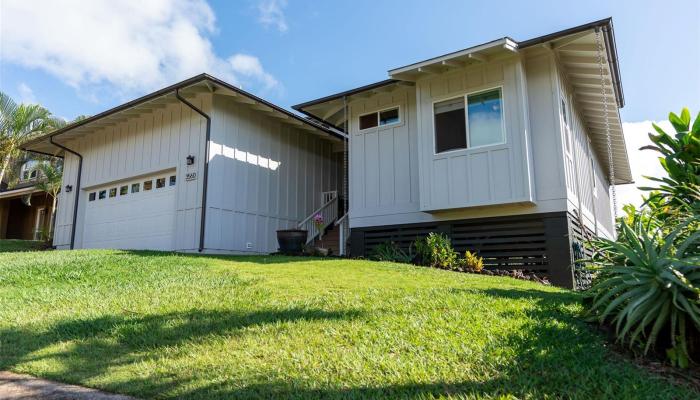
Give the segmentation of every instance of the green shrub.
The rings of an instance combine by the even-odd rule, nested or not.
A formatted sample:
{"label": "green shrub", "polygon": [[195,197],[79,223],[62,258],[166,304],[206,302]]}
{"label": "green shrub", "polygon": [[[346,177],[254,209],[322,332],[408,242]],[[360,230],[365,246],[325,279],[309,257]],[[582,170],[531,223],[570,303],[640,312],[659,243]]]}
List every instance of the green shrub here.
{"label": "green shrub", "polygon": [[459,266],[457,263],[458,255],[452,247],[450,239],[444,234],[431,232],[425,239],[420,239],[415,242],[416,251],[421,264],[444,269],[454,269]]}
{"label": "green shrub", "polygon": [[484,266],[483,262],[483,258],[478,256],[478,255],[467,250],[465,253],[464,258],[459,261],[464,270],[468,271],[479,272],[483,270]]}
{"label": "green shrub", "polygon": [[[659,162],[667,173],[667,177],[646,177],[660,184],[658,187],[641,187],[640,189],[654,191],[649,199],[657,198],[667,205],[672,207],[668,211],[679,210],[685,211],[690,210],[700,211],[700,112],[691,127],[691,116],[688,109],[684,108],[679,116],[674,113],[669,113],[669,119],[676,132],[672,135],[667,133],[657,125],[652,124],[657,134],[650,133],[649,137],[654,144],[641,148],[645,150],[654,150],[660,154]],[[662,213],[660,217],[665,217]]]}
{"label": "green shrub", "polygon": [[373,249],[372,254],[369,258],[379,261],[385,261],[405,263],[410,263],[413,258],[410,247],[408,253],[403,251],[395,242],[391,241],[389,242],[385,242],[380,244]]}
{"label": "green shrub", "polygon": [[666,234],[663,227],[657,227],[638,217],[630,227],[624,219],[620,221],[620,231],[617,241],[602,239],[594,242],[598,250],[591,261],[600,272],[590,292],[592,305],[589,311],[592,318],[598,322],[614,324],[616,336],[621,341],[633,346],[637,344],[643,345],[645,354],[654,345],[662,332],[668,337],[667,354],[675,365],[687,366],[690,358],[689,347],[690,337],[700,334],[700,243],[700,233],[697,229],[697,219],[691,218]]}

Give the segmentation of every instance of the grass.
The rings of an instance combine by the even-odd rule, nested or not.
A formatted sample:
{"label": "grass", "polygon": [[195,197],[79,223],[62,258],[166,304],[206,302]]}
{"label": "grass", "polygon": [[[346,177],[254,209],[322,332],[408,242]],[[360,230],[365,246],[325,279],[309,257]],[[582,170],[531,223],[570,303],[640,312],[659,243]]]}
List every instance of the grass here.
{"label": "grass", "polygon": [[43,249],[45,247],[45,243],[41,241],[25,240],[6,239],[2,239],[0,242],[0,253],[10,252],[31,251],[35,251]]}
{"label": "grass", "polygon": [[0,368],[146,398],[226,399],[231,398],[569,398],[576,399],[611,398],[690,399],[699,394],[654,376],[610,352],[599,334],[581,321],[579,297],[575,293],[508,278],[463,274],[396,264],[346,260],[272,257],[218,257],[145,252],[97,251],[55,251],[0,254]]}

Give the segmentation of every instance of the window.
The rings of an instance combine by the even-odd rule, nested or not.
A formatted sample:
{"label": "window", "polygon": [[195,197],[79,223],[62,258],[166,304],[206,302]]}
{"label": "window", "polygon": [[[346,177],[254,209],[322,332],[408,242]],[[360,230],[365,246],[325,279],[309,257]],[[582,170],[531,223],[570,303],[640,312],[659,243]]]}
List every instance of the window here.
{"label": "window", "polygon": [[436,153],[439,153],[451,150],[467,148],[464,98],[461,97],[440,102],[434,104],[435,130],[435,139]]}
{"label": "window", "polygon": [[565,149],[567,153],[571,153],[571,136],[569,123],[567,106],[564,100],[562,95],[561,103],[562,115],[562,120],[564,125],[565,145]]}
{"label": "window", "polygon": [[152,181],[150,180],[146,181],[144,181],[143,185],[143,189],[144,191],[148,191],[152,189]]}
{"label": "window", "polygon": [[117,189],[115,188],[111,188],[109,191],[109,197],[111,198],[116,197],[117,193]]}
{"label": "window", "polygon": [[165,178],[160,178],[156,179],[156,188],[163,188],[165,185]]}
{"label": "window", "polygon": [[89,201],[94,201],[96,198],[96,194],[97,193],[93,192],[89,194]]}
{"label": "window", "polygon": [[140,191],[140,185],[139,183],[135,183],[131,185],[131,191],[132,193],[136,193]]}
{"label": "window", "polygon": [[505,142],[503,123],[502,101],[501,88],[490,90],[475,94],[468,95],[467,100],[468,104],[467,117],[468,121],[469,143],[469,147],[474,147],[500,144]]}
{"label": "window", "polygon": [[363,130],[373,128],[378,126],[377,113],[373,113],[369,114],[363,115],[359,117],[359,126],[360,130]]}
{"label": "window", "polygon": [[400,122],[399,115],[399,109],[397,108],[381,111],[379,113],[379,125],[381,126],[393,124]]}
{"label": "window", "polygon": [[30,174],[30,179],[33,179],[37,177],[37,170],[35,169],[36,170],[32,170]]}
{"label": "window", "polygon": [[105,199],[106,197],[106,190],[103,190],[99,191],[99,193],[98,198],[101,199]]}
{"label": "window", "polygon": [[460,149],[500,144],[505,142],[505,134],[502,104],[502,89],[496,88],[460,97],[434,103],[435,133],[435,149],[436,153]]}
{"label": "window", "polygon": [[169,181],[169,186],[175,186],[176,184],[176,177],[177,176],[174,175],[170,176]]}
{"label": "window", "polygon": [[395,124],[400,122],[399,107],[388,109],[359,116],[359,129],[362,130],[373,128],[380,126]]}
{"label": "window", "polygon": [[123,196],[128,194],[128,185],[125,185],[120,187],[120,196]]}

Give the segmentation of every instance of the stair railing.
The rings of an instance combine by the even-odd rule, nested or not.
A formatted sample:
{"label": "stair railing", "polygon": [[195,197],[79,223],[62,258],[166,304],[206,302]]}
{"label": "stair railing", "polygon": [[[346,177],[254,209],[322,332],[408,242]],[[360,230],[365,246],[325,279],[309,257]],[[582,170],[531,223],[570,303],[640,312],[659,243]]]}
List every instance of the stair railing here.
{"label": "stair railing", "polygon": [[[306,244],[310,243],[318,237],[321,231],[325,231],[325,229],[336,221],[338,217],[338,202],[337,191],[322,192],[322,206],[317,209],[298,224],[298,229],[306,230],[308,232],[307,237]],[[323,222],[320,231],[314,222],[314,217],[317,215],[321,215]]]}
{"label": "stair railing", "polygon": [[343,256],[347,255],[347,243],[349,235],[349,222],[348,213],[346,213],[334,223],[339,229],[339,255]]}

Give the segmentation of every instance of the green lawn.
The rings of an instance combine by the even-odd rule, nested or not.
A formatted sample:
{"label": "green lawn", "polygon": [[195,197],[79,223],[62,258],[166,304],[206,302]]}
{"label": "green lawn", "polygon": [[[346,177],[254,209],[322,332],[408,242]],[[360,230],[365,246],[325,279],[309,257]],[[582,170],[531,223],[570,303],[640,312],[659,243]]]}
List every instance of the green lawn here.
{"label": "green lawn", "polygon": [[346,260],[270,257],[204,257],[145,252],[94,251],[13,252],[0,255],[0,368],[147,398],[439,398],[613,398],[692,399],[699,394],[649,374],[608,351],[601,336],[580,320],[579,296],[573,293],[514,279],[463,274],[396,264]]}

